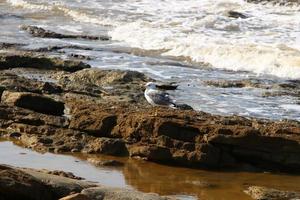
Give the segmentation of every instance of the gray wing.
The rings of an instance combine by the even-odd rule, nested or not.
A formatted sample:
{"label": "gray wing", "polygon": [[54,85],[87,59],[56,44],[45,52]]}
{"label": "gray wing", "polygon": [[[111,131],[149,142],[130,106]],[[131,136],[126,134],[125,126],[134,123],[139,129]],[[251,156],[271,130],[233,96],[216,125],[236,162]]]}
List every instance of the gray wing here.
{"label": "gray wing", "polygon": [[150,91],[152,92],[148,92],[147,94],[152,100],[155,104],[162,105],[174,105],[174,100],[171,99],[168,93],[160,91]]}

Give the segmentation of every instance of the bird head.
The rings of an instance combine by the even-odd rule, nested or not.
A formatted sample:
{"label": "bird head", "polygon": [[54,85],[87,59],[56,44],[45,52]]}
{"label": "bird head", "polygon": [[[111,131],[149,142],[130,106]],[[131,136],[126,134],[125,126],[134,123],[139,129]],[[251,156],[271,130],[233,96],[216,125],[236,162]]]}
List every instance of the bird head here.
{"label": "bird head", "polygon": [[154,89],[156,88],[156,84],[152,82],[148,82],[148,84],[147,82],[145,86],[147,87],[145,88]]}

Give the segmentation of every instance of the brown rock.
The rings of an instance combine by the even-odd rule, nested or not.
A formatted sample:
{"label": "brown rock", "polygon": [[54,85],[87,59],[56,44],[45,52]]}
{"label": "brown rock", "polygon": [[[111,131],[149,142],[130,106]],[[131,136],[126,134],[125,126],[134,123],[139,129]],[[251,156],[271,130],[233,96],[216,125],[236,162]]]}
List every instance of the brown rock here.
{"label": "brown rock", "polygon": [[94,158],[89,158],[86,160],[96,166],[108,166],[115,167],[124,166],[124,163],[121,162],[116,160],[101,160]]}
{"label": "brown rock", "polygon": [[[0,71],[0,95],[2,95],[2,91],[6,90],[18,92],[29,92],[41,94],[45,93],[46,94],[59,94],[63,92],[62,88],[56,84],[55,83],[45,82],[37,80],[26,78],[16,74],[14,74],[19,72],[17,72],[11,73],[13,72],[6,72]],[[26,73],[28,72],[23,72]]]}
{"label": "brown rock", "polygon": [[251,186],[244,192],[249,195],[254,199],[257,200],[286,200],[299,199],[300,197],[300,193],[298,192],[289,191],[285,191],[269,188],[257,186]]}
{"label": "brown rock", "polygon": [[164,135],[174,139],[182,140],[183,141],[192,142],[194,141],[196,136],[199,134],[199,130],[190,126],[185,126],[181,124],[172,122],[166,122],[168,121],[164,122],[159,126],[158,131],[157,130],[158,135]]}
{"label": "brown rock", "polygon": [[[106,137],[111,135],[112,130],[116,124],[117,118],[115,115],[113,115],[106,113],[95,113],[95,116],[87,115],[84,113],[79,112],[74,115],[73,116],[70,123],[70,128],[75,129],[82,130],[90,133],[93,135],[100,137]],[[82,111],[85,112],[87,111]]]}
{"label": "brown rock", "polygon": [[40,181],[34,177],[19,170],[14,169],[4,165],[0,165],[0,197],[7,200],[12,199],[17,199],[40,200],[53,200],[54,198],[54,194],[48,189],[50,188],[46,186]]}
{"label": "brown rock", "polygon": [[14,92],[4,91],[2,95],[1,102],[8,105],[12,106],[16,106],[32,110],[41,113],[53,115],[63,115],[64,111],[64,103],[62,102],[56,101],[48,97],[32,93],[20,92]]}
{"label": "brown rock", "polygon": [[83,152],[90,153],[99,153],[111,155],[127,155],[128,153],[125,144],[124,140],[120,139],[106,138],[97,138],[93,140],[92,140],[87,144],[83,150]]}
{"label": "brown rock", "polygon": [[24,168],[26,169],[21,169],[21,171],[25,172],[25,173],[34,177],[42,182],[48,189],[50,191],[54,194],[54,198],[52,199],[58,199],[67,196],[70,194],[75,193],[80,193],[83,189],[93,187],[97,186],[96,185],[85,181],[72,179],[60,176],[49,174],[38,170],[30,169]]}
{"label": "brown rock", "polygon": [[13,53],[11,54],[0,54],[0,69],[18,68],[22,67],[23,68],[35,68],[39,69],[58,70],[56,69],[70,72],[74,72],[82,69],[89,68],[91,67],[87,64],[83,63],[79,61],[63,60],[59,58],[51,58],[41,55],[30,53]]}
{"label": "brown rock", "polygon": [[138,146],[134,146],[130,147],[129,152],[130,156],[133,157],[140,157],[147,160],[154,161],[159,162],[157,161],[166,162],[171,161],[172,156],[170,150],[167,148],[161,147],[154,145],[143,145],[145,146],[136,145]]}

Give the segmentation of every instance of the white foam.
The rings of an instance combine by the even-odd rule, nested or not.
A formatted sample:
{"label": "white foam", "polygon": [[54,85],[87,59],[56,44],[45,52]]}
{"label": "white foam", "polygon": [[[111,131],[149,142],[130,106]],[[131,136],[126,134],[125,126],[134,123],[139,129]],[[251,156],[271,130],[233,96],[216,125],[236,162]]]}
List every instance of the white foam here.
{"label": "white foam", "polygon": [[290,110],[293,111],[300,112],[300,105],[292,104],[284,104],[280,106],[286,110]]}
{"label": "white foam", "polygon": [[20,7],[28,9],[39,10],[52,10],[53,8],[54,7],[42,4],[33,4],[23,0],[7,0],[7,2],[16,7]]}
{"label": "white foam", "polygon": [[57,7],[57,9],[63,11],[66,15],[70,16],[73,20],[86,23],[91,23],[99,25],[109,26],[115,23],[114,21],[110,20],[107,18],[102,18],[97,16],[89,15],[85,13],[81,12],[83,11],[78,11],[70,9],[63,7]]}
{"label": "white foam", "polygon": [[[296,33],[299,30],[300,24],[298,20],[299,14],[295,8],[269,7],[259,9],[259,5],[249,5],[239,1],[218,1],[214,3],[210,1],[198,2],[200,1],[187,1],[176,4],[173,0],[170,7],[173,9],[169,12],[165,7],[158,4],[159,10],[165,13],[159,21],[147,22],[143,20],[139,20],[116,27],[110,34],[114,40],[118,40],[125,41],[129,46],[152,50],[162,49],[167,50],[163,55],[172,56],[184,56],[196,62],[201,62],[210,63],[214,67],[237,71],[241,70],[250,71],[260,74],[269,74],[287,78],[300,78],[300,55],[299,46],[295,45],[295,40],[299,42],[299,36],[295,39],[288,35],[293,33],[291,27],[295,27]],[[258,15],[257,19],[254,17],[244,20],[231,20],[222,14],[231,9],[238,9],[251,11],[253,15]],[[195,8],[207,15],[200,15],[199,19],[193,19],[187,14],[185,14],[189,17],[183,18],[170,17],[174,12],[178,15],[184,11],[195,12]],[[273,12],[282,13],[282,16],[274,15]],[[256,30],[248,29],[251,24]],[[264,17],[265,24],[262,23],[261,17]],[[283,15],[289,11],[292,15]],[[206,7],[201,9],[200,5]],[[155,7],[150,11],[154,12]],[[179,12],[178,8],[183,8]],[[260,33],[259,29],[264,29]],[[163,1],[169,3],[171,1]],[[142,2],[149,2],[145,0]]]}
{"label": "white foam", "polygon": [[[269,5],[249,4],[242,0],[160,0],[127,0],[123,2],[115,1],[104,2],[95,0],[70,2],[66,0],[56,1],[51,4],[45,0],[34,2],[34,0],[6,0],[13,5],[31,9],[50,10],[60,11],[69,16],[75,21],[113,27],[109,34],[113,40],[122,41],[126,46],[150,50],[164,50],[166,56],[177,56],[184,57],[195,62],[201,62],[210,63],[213,67],[237,71],[242,70],[254,72],[258,74],[269,74],[281,77],[295,79],[300,78],[300,38],[299,34],[300,22],[300,7],[286,7]],[[250,17],[246,19],[239,19],[229,18],[226,13],[231,10],[240,11]],[[88,8],[88,4],[93,5]]]}

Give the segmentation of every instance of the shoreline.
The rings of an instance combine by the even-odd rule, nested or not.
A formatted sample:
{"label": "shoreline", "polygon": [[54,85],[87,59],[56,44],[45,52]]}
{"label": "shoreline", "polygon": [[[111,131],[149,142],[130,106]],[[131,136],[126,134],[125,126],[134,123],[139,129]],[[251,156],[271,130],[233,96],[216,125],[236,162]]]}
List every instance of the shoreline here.
{"label": "shoreline", "polygon": [[[189,110],[153,108],[145,101],[143,94],[143,85],[152,79],[139,72],[130,71],[93,69],[79,61],[65,61],[58,58],[37,57],[30,54],[19,54],[13,55],[2,55],[0,80],[2,97],[0,105],[1,136],[19,140],[25,147],[44,152],[81,152],[91,154],[98,153],[111,155],[135,157],[155,162],[186,166],[194,168],[231,169],[243,170],[249,168],[255,170],[287,171],[299,173],[300,161],[297,157],[297,152],[300,152],[300,123],[295,121],[275,121],[235,116],[221,116]],[[22,75],[27,69],[31,65],[30,73],[40,75],[40,81],[28,76]],[[51,77],[53,82],[44,82]],[[14,65],[19,69],[14,71]],[[153,116],[156,111],[159,116]]]}
{"label": "shoreline", "polygon": [[[67,153],[82,153],[86,155],[95,155],[100,154],[118,156],[169,165],[187,167],[193,169],[204,169],[223,172],[262,172],[266,171],[299,174],[300,160],[298,154],[300,150],[300,123],[296,121],[276,121],[236,116],[220,116],[198,111],[161,108],[152,108],[145,100],[143,95],[145,82],[154,80],[141,73],[133,71],[111,70],[104,70],[92,68],[79,60],[63,60],[59,58],[53,58],[41,53],[19,52],[2,53],[0,57],[0,92],[1,96],[0,111],[0,137],[4,139],[13,139],[23,146],[38,152]],[[93,160],[89,161],[96,165],[102,165],[102,161]],[[252,194],[257,188],[250,188],[248,192]]]}

